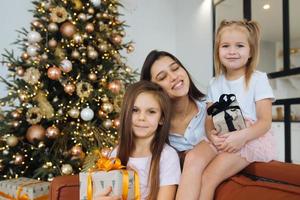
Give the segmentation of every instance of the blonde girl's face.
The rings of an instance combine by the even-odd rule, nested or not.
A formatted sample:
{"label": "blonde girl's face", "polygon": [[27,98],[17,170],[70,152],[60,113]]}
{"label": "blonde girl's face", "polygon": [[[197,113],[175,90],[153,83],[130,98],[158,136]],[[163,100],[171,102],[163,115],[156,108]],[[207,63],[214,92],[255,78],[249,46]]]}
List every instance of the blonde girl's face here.
{"label": "blonde girl's face", "polygon": [[143,92],[138,95],[134,103],[133,111],[132,112],[132,126],[133,132],[135,137],[139,139],[147,139],[152,140],[155,134],[159,124],[163,123],[162,122],[161,118],[162,114],[161,108],[158,102],[158,101],[152,93]]}
{"label": "blonde girl's face", "polygon": [[190,84],[189,78],[186,71],[185,72],[184,68],[177,63],[171,58],[167,56],[164,56],[154,62],[151,68],[151,81],[156,83],[160,85],[166,91],[170,98],[173,98],[182,97],[187,95],[189,90]]}
{"label": "blonde girl's face", "polygon": [[219,57],[220,61],[224,67],[225,67],[227,72],[231,73],[232,72],[238,72],[243,73],[245,72],[245,68],[249,58],[251,57],[250,52],[250,47],[248,41],[247,35],[245,31],[237,29],[238,28],[225,28],[221,34],[220,38],[219,53]]}

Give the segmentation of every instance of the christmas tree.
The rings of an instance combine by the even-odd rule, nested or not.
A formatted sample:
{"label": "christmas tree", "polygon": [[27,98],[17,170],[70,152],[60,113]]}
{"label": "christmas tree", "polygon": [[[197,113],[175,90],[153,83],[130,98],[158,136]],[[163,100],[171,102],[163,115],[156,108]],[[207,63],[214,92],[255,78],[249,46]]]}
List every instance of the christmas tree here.
{"label": "christmas tree", "polygon": [[15,43],[21,47],[23,53],[17,58],[12,51],[5,50],[3,63],[8,67],[9,74],[7,78],[0,77],[1,81],[7,85],[7,96],[1,99],[0,122],[0,179],[16,178],[21,176],[30,177],[46,180],[52,180],[54,176],[78,173],[82,168],[83,160],[93,148],[111,147],[117,143],[117,130],[119,123],[118,116],[122,99],[126,86],[135,80],[136,74],[132,69],[125,64],[125,59],[119,52],[124,49],[131,53],[134,49],[131,41],[123,42],[125,22],[120,20],[121,15],[118,10],[121,5],[119,0],[37,0],[33,2],[34,7],[32,11],[34,17],[29,30],[23,29],[19,32],[21,36]]}

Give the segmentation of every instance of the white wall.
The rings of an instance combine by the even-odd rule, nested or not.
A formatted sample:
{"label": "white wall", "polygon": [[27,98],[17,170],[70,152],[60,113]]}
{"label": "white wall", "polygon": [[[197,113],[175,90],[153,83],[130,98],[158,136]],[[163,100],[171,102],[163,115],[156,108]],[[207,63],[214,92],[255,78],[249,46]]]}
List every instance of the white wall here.
{"label": "white wall", "polygon": [[[11,44],[16,41],[18,34],[15,30],[19,30],[23,27],[27,29],[30,27],[30,23],[32,19],[32,13],[28,12],[28,10],[33,8],[30,2],[32,1],[16,0],[10,0],[8,1],[1,1],[0,12],[0,22],[1,26],[0,37],[0,61],[2,61],[2,54],[4,53],[4,49],[8,49],[10,52],[13,48],[15,55],[20,55],[21,53],[17,46]],[[0,76],[6,77],[7,72],[7,68],[0,63]],[[4,84],[0,83],[0,97],[6,96],[5,88],[6,88]]]}
{"label": "white wall", "polygon": [[[124,7],[120,10],[124,14],[123,18],[129,26],[126,30],[126,36],[125,41],[133,40],[135,48],[133,53],[124,55],[128,58],[128,64],[139,71],[147,54],[153,49],[164,50],[174,54],[179,58],[192,75],[198,87],[205,92],[209,80],[212,76],[212,4],[211,0],[190,0],[187,2],[179,0],[120,0]],[[28,29],[29,25],[32,20],[32,13],[27,11],[33,7],[30,1],[18,0],[11,0],[9,1],[2,1],[0,9],[0,21],[2,25],[0,35],[0,52],[2,53],[4,48],[16,50],[16,46],[10,46],[9,44],[15,41],[17,37],[15,30],[24,27]],[[1,76],[5,73],[1,66]],[[1,91],[4,85],[0,85]],[[20,55],[19,51],[16,55]]]}

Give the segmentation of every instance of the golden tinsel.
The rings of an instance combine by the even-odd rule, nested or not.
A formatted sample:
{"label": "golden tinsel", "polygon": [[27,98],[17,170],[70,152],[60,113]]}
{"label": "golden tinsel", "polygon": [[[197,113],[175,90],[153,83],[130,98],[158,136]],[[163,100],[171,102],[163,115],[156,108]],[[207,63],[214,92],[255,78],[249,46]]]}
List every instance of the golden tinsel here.
{"label": "golden tinsel", "polygon": [[113,103],[114,109],[116,112],[120,112],[121,111],[121,107],[123,98],[122,99],[123,95],[124,94],[119,94],[121,95],[117,95],[114,99]]}
{"label": "golden tinsel", "polygon": [[51,11],[50,16],[50,20],[53,22],[59,23],[63,22],[67,19],[68,15],[68,13],[65,8],[61,7],[57,6],[59,7],[52,8]]}
{"label": "golden tinsel", "polygon": [[47,99],[46,94],[44,92],[40,91],[38,91],[38,92],[34,99],[38,102],[38,105],[40,109],[41,114],[47,118],[48,119],[53,117],[54,115],[54,110],[52,106]]}
{"label": "golden tinsel", "polygon": [[27,69],[24,75],[23,79],[28,83],[32,85],[36,84],[36,82],[37,84],[41,75],[38,69],[34,68],[35,67],[31,67]]}
{"label": "golden tinsel", "polygon": [[33,107],[29,109],[28,110],[26,114],[26,118],[27,122],[29,122],[31,124],[36,124],[40,122],[42,118],[42,116],[40,108],[36,107]]}
{"label": "golden tinsel", "polygon": [[82,82],[77,83],[76,86],[76,91],[77,95],[81,98],[85,98],[89,97],[92,91],[93,91],[93,87],[90,83],[81,81]]}

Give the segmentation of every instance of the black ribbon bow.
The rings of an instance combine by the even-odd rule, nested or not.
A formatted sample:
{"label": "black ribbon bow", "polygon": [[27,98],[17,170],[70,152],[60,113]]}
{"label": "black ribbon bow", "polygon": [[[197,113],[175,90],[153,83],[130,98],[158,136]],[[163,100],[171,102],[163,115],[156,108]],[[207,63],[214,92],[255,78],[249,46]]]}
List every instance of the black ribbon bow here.
{"label": "black ribbon bow", "polygon": [[224,118],[227,125],[229,132],[238,130],[234,127],[233,123],[233,119],[232,116],[227,113],[226,110],[233,109],[239,109],[241,108],[237,105],[231,105],[235,100],[236,102],[236,96],[233,94],[222,94],[219,99],[219,102],[216,102],[211,106],[207,109],[207,114],[210,115],[214,116],[221,112],[225,112]]}

